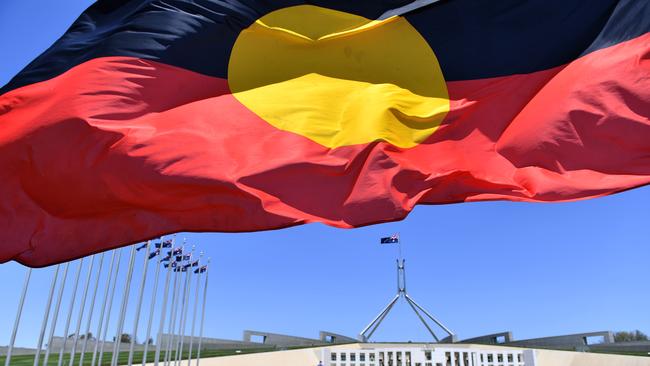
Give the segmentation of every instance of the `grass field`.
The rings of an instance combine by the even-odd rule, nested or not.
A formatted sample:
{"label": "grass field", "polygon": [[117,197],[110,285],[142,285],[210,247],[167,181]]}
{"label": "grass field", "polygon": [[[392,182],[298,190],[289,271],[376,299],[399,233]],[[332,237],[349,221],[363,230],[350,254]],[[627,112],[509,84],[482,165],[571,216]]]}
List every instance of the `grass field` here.
{"label": "grass field", "polygon": [[[239,354],[265,352],[273,350],[268,348],[262,348],[258,349],[242,349],[239,353],[235,350],[203,350],[201,353],[202,358],[207,357],[213,357],[226,356]],[[34,362],[34,355],[16,355],[11,358],[10,366],[33,366]],[[58,353],[52,353],[49,358],[47,366],[57,366],[59,357]],[[128,363],[128,352],[121,352],[118,357],[118,365],[124,365]],[[142,361],[143,351],[134,352],[134,365],[140,365]],[[112,353],[103,353],[101,365],[110,365]],[[83,365],[91,365],[92,353],[85,353]],[[152,351],[147,354],[147,362],[154,362],[155,352]],[[64,354],[62,365],[67,366],[70,361],[69,354]],[[6,358],[5,356],[0,356],[0,365],[4,365]],[[43,365],[44,355],[41,355],[39,365]],[[183,359],[187,359],[189,353],[184,351]],[[76,355],[75,365],[78,365],[78,360],[80,354]],[[196,357],[196,352],[193,352],[193,357]]]}

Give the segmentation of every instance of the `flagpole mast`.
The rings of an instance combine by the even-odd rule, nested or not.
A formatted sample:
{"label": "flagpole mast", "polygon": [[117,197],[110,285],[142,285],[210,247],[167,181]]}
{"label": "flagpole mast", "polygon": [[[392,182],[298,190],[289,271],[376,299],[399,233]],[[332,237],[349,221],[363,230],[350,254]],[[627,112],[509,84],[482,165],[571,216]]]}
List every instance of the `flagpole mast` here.
{"label": "flagpole mast", "polygon": [[[82,366],[84,358],[87,348],[90,331],[91,323],[94,311],[94,307],[96,302],[97,291],[98,291],[100,277],[102,272],[105,254],[106,253],[102,252],[99,258],[99,266],[94,287],[93,294],[90,306],[85,332],[84,341],[82,347],[79,363],[80,366]],[[95,342],[97,344],[98,337]],[[100,336],[97,333],[97,337]]]}
{"label": "flagpole mast", "polygon": [[199,336],[199,340],[197,348],[197,359],[196,366],[199,366],[201,350],[205,317],[205,311],[207,299],[207,290],[208,286],[209,270],[210,258],[208,258],[206,270],[205,275],[205,281],[203,295],[202,313],[201,317],[200,326]]}
{"label": "flagpole mast", "polygon": [[48,342],[44,359],[43,365],[47,366],[50,353],[51,352],[55,329],[57,324],[60,308],[62,301],[64,290],[65,285],[69,268],[70,262],[67,262],[64,269],[64,273],[62,278],[62,282],[57,297],[57,303],[56,303],[52,321],[52,324],[48,338]]}
{"label": "flagpole mast", "polygon": [[19,325],[23,309],[27,291],[31,275],[32,269],[33,268],[29,268],[25,276],[24,284],[19,303],[17,314],[14,323],[14,325],[7,353],[5,362],[5,366],[9,366],[17,332]]}
{"label": "flagpole mast", "polygon": [[130,347],[129,351],[128,362],[128,366],[132,366],[133,360],[133,355],[139,322],[140,313],[141,309],[144,290],[146,282],[148,266],[149,257],[150,253],[150,246],[151,242],[147,240],[146,246],[146,250],[143,261],[143,265],[142,274],[139,293],[134,322]]}
{"label": "flagpole mast", "polygon": [[[189,274],[185,268],[186,277],[183,281],[183,286],[181,294],[180,308],[178,316],[179,317],[178,332],[178,336],[176,341],[174,345],[175,350],[174,355],[174,366],[177,366],[180,356],[180,352],[182,352],[182,346],[184,327],[184,316],[186,300],[187,290],[187,285],[189,277]],[[182,278],[182,269],[180,275]]]}
{"label": "flagpole mast", "polygon": [[158,366],[160,357],[162,342],[162,336],[164,328],[167,302],[168,301],[170,280],[170,275],[173,267],[174,259],[174,249],[172,244],[172,248],[170,252],[170,261],[168,265],[168,269],[166,274],[164,291],[163,296],[163,300],[161,313],[158,331],[158,335],[156,341],[156,345],[154,361],[154,366]]}
{"label": "flagpole mast", "polygon": [[116,366],[117,364],[120,348],[122,332],[123,332],[124,320],[126,314],[129,294],[133,271],[135,262],[136,252],[136,246],[132,245],[131,251],[128,270],[124,289],[123,294],[122,303],[120,311],[120,315],[118,321],[116,336],[113,347],[113,352],[112,357],[111,366]]}
{"label": "flagpole mast", "polygon": [[91,280],[92,272],[94,267],[95,255],[91,256],[91,262],[89,267],[84,290],[80,306],[75,333],[73,346],[70,352],[70,357],[69,366],[73,366],[79,337],[79,333],[81,326],[85,309],[85,305]]}
{"label": "flagpole mast", "polygon": [[[112,306],[117,283],[122,253],[121,248],[117,253],[117,260],[111,291],[109,296],[105,327],[104,326],[100,350],[98,360],[97,362],[98,366],[101,366],[106,340],[107,335],[110,322],[110,318],[112,310]],[[94,362],[93,364],[90,366],[94,366]]]}
{"label": "flagpole mast", "polygon": [[194,304],[193,308],[192,317],[191,329],[190,338],[188,360],[188,366],[192,365],[191,364],[192,357],[193,343],[195,330],[196,314],[198,309],[199,292],[201,273],[200,261],[203,256],[203,252],[201,252],[199,258],[199,266],[197,270],[198,272],[196,277],[195,294]]}
{"label": "flagpole mast", "polygon": [[172,345],[175,338],[175,330],[179,299],[178,298],[180,287],[181,280],[179,280],[180,274],[181,273],[176,270],[180,267],[177,266],[173,271],[174,280],[172,298],[172,304],[170,308],[170,322],[168,328],[168,336],[166,349],[165,356],[165,364],[166,366],[170,364],[172,348]]}
{"label": "flagpole mast", "polygon": [[116,254],[118,253],[118,250],[113,250],[110,263],[109,270],[107,277],[105,290],[104,292],[101,310],[97,328],[91,363],[91,366],[95,365],[98,350],[101,339],[101,334],[103,327],[104,317],[106,309],[109,293],[111,285],[111,281],[115,265]]}
{"label": "flagpole mast", "polygon": [[60,264],[56,266],[54,275],[51,282],[51,285],[44,315],[37,345],[36,352],[34,360],[34,366],[38,366],[40,361],[40,355],[49,318],[49,314],[50,312],[55,290],[59,272],[60,270]]}
{"label": "flagpole mast", "polygon": [[179,331],[180,336],[176,354],[176,359],[174,363],[175,366],[181,363],[184,337],[185,333],[187,313],[189,305],[189,301],[191,282],[191,267],[195,248],[193,245],[192,250],[190,255],[189,262],[185,265],[189,266],[186,270],[186,280],[184,285],[183,296],[183,300],[181,310],[181,320],[179,325],[180,330]]}
{"label": "flagpole mast", "polygon": [[[165,366],[169,365],[171,360],[172,344],[175,338],[174,334],[175,330],[177,311],[179,299],[178,298],[178,293],[180,290],[180,278],[178,263],[182,263],[184,255],[185,249],[184,244],[181,248],[180,257],[180,261],[177,261],[177,265],[173,270],[172,276],[174,277],[172,297],[172,303],[170,309],[170,322],[168,326],[168,336],[164,360]],[[178,256],[175,258],[178,259]]]}
{"label": "flagpole mast", "polygon": [[83,265],[84,258],[81,258],[78,263],[79,263],[72,292],[68,314],[64,328],[63,341],[59,353],[59,357],[58,361],[57,366],[61,366],[63,361],[63,356],[67,342],[68,335],[70,323],[76,299],[76,294]]}
{"label": "flagpole mast", "polygon": [[[142,366],[145,366],[147,358],[148,348],[149,344],[149,340],[151,335],[152,322],[154,317],[154,313],[157,295],[158,284],[159,280],[160,270],[162,260],[157,260],[156,268],[156,272],[152,292],[147,329],[145,342],[142,362]],[[163,245],[161,240],[161,245],[160,249],[162,254]]]}

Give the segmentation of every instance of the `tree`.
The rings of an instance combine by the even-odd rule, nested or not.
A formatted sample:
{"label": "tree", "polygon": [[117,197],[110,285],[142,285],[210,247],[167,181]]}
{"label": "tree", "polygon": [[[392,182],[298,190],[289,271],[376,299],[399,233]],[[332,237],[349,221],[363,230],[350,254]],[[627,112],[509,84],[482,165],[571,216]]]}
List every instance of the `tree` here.
{"label": "tree", "polygon": [[[130,343],[132,338],[132,336],[131,335],[127,333],[123,333],[120,338],[120,343]],[[115,341],[115,339],[117,338],[113,337],[113,341]]]}
{"label": "tree", "polygon": [[648,336],[639,330],[629,332],[625,331],[616,332],[614,335],[615,342],[623,342],[644,341],[648,341]]}
{"label": "tree", "polygon": [[121,343],[130,343],[132,338],[132,336],[130,334],[124,333],[121,336]]}

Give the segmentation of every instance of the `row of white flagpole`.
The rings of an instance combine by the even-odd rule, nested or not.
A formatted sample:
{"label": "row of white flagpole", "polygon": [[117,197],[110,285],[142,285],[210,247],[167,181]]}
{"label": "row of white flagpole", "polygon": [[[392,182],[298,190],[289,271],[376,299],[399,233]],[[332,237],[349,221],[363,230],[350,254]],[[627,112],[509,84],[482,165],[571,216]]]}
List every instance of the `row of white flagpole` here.
{"label": "row of white flagpole", "polygon": [[[133,366],[136,341],[150,261],[155,263],[155,274],[148,314],[148,320],[141,364],[146,365],[154,317],[161,268],[166,268],[163,296],[155,350],[154,365],[181,366],[191,298],[191,278],[195,274],[194,296],[187,366],[199,365],[202,344],[208,281],[208,265],[201,264],[202,252],[198,260],[194,259],[194,248],[189,252],[185,252],[184,247],[174,248],[173,240],[164,241],[160,239],[152,252],[151,240],[140,246],[132,245],[116,326],[110,366],[117,366],[129,302],[129,297],[134,268],[138,251],[145,249],[128,355],[128,365]],[[84,283],[69,355],[68,366],[83,365],[88,348],[89,335],[103,268],[105,253],[89,257],[90,263]],[[49,290],[34,358],[34,366],[47,365],[52,352],[54,338],[71,262],[56,265]],[[112,252],[101,303],[94,347],[92,351],[91,366],[102,366],[103,357],[117,284],[122,249],[116,249]],[[58,350],[58,366],[62,366],[69,332],[76,301],[80,278],[86,258],[80,258],[78,262],[65,322],[61,346]],[[26,275],[4,365],[9,366],[16,337],[19,327],[32,270],[28,268]],[[202,275],[204,277],[201,313],[196,357],[193,356],[196,323]],[[91,284],[94,281],[80,353],[77,355],[87,299]],[[41,363],[40,356],[49,323],[49,332],[44,358]],[[53,313],[51,312],[56,286],[60,282]],[[98,257],[98,268],[92,281],[96,257]],[[171,302],[169,310],[167,306],[171,283]],[[163,331],[167,324],[167,335],[163,343]],[[61,266],[64,273],[60,276]]]}

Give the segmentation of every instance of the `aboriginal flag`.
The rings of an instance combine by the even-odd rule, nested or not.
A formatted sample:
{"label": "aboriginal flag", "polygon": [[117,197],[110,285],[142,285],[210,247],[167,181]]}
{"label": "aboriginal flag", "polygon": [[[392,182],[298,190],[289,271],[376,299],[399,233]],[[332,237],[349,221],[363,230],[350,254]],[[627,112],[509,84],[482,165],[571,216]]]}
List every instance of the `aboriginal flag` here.
{"label": "aboriginal flag", "polygon": [[60,39],[0,90],[0,262],[15,260],[31,266],[41,266],[180,231],[247,231],[271,229],[311,222],[350,227],[401,219],[418,203],[432,204],[501,199],[521,201],[563,201],[598,197],[650,183],[650,2],[643,0],[447,0],[435,1],[379,0],[99,0],[80,16]]}

